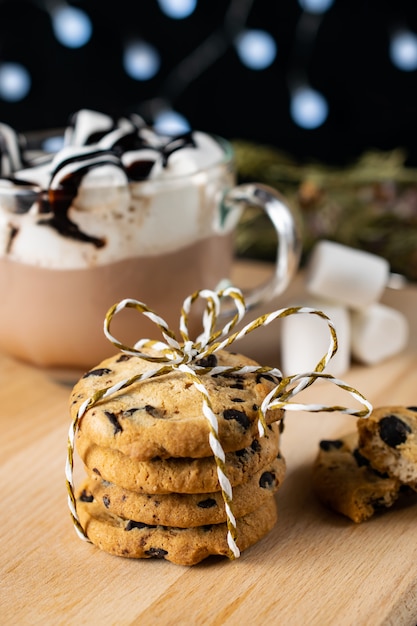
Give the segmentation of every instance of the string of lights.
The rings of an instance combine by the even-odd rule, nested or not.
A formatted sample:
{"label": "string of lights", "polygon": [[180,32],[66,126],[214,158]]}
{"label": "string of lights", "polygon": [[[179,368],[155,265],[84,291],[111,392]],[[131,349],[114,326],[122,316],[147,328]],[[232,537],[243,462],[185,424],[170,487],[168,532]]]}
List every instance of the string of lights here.
{"label": "string of lights", "polygon": [[[125,10],[125,25],[120,18],[109,38],[108,44],[112,49],[112,65],[108,75],[109,92],[116,73],[119,83],[127,86],[124,92],[105,101],[101,93],[89,98],[90,104],[102,98],[102,108],[113,107],[116,99],[124,106],[135,107],[162,130],[173,132],[185,130],[195,123],[184,104],[193,85],[197,90],[208,75],[211,85],[217,72],[219,83],[232,83],[225,74],[230,71],[232,54],[234,73],[241,72],[240,95],[244,107],[246,91],[264,81],[275,81],[279,100],[285,99],[285,114],[296,132],[308,133],[329,124],[334,113],[334,83],[312,80],[312,61],[315,57],[327,22],[344,0],[294,0],[279,11],[275,9],[276,22],[262,17],[263,0],[231,0],[227,3],[212,1],[210,11],[205,0],[146,0],[148,14],[140,7],[138,20],[133,20]],[[31,15],[39,14],[46,32],[45,39],[35,38],[41,49],[50,41],[60,47],[66,64],[62,69],[76,86],[77,76],[71,77],[72,67],[84,52],[86,70],[91,73],[89,83],[94,94],[97,58],[91,51],[103,46],[110,20],[102,21],[107,8],[102,2],[98,13],[96,3],[86,0],[75,3],[64,0],[34,0],[28,3],[17,0],[4,0],[0,4],[0,113],[2,121],[14,123],[14,116],[21,124],[25,118],[32,126],[36,124],[34,115],[17,117],[18,107],[30,106],[31,99],[42,87],[46,109],[50,101],[48,89],[54,92],[55,110],[59,97],[54,84],[42,83],[41,74],[48,67],[34,68],[31,61],[31,47],[35,43],[18,37],[19,47],[15,48],[10,43],[17,24],[15,15],[21,5],[20,20],[24,22],[23,7],[31,7]],[[381,62],[390,64],[392,71],[405,75],[414,75],[417,71],[417,26],[415,22],[409,26],[410,16],[406,11],[402,16],[397,10],[395,22],[386,24],[387,45],[379,50]],[[185,46],[181,58],[176,53],[183,41],[175,39],[176,30],[180,39],[188,28],[188,32],[203,30],[202,23],[205,28],[190,50]],[[81,102],[82,97],[69,99],[63,94],[68,104]],[[169,49],[168,32],[172,38],[172,54],[166,54]],[[67,122],[51,115],[53,124]],[[45,124],[45,115],[39,115],[39,125]],[[282,103],[278,103],[277,114],[283,111]],[[327,50],[328,58],[332,62],[332,50]],[[266,92],[265,99],[271,97],[270,87]],[[247,102],[249,108],[254,100],[252,95]],[[228,99],[227,85],[222,98]],[[128,6],[120,3],[120,13]],[[157,29],[160,19],[165,29]],[[266,116],[273,110],[268,104]],[[238,132],[238,127],[231,128],[231,132]]]}

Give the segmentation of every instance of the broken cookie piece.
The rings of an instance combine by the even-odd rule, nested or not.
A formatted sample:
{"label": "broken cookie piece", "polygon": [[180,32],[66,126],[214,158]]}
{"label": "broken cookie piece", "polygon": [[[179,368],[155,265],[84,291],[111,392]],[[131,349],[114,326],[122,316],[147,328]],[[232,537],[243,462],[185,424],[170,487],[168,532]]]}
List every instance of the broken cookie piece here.
{"label": "broken cookie piece", "polygon": [[371,464],[375,470],[386,474],[417,492],[417,406],[385,406],[374,409],[368,419],[359,419],[357,423],[358,433],[358,446],[361,453]]}
{"label": "broken cookie piece", "polygon": [[362,456],[357,447],[358,439],[357,433],[355,432],[336,440],[321,440],[319,452],[313,467],[312,479],[314,491],[321,502],[326,506],[358,523],[365,521],[374,515],[377,511],[392,506],[399,496],[401,491],[401,484],[399,480],[374,470],[367,459]]}

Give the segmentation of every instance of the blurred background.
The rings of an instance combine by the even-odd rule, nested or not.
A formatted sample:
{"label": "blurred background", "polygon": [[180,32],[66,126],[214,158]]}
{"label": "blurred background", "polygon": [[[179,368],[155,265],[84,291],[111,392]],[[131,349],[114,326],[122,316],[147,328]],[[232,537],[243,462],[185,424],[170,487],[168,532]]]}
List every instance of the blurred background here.
{"label": "blurred background", "polygon": [[160,106],[167,105],[186,119],[191,126],[236,138],[270,143],[298,157],[343,163],[370,147],[389,149],[404,147],[411,162],[417,162],[417,8],[415,0],[246,0],[99,0],[31,0],[1,0],[0,5],[0,120],[22,130],[64,126],[71,112],[86,106],[110,112],[139,111],[149,117],[156,115]]}
{"label": "blurred background", "polygon": [[[317,237],[327,236],[386,255],[398,271],[417,277],[417,192],[415,188],[417,159],[417,0],[196,0],[71,0],[0,0],[0,120],[22,132],[65,126],[71,114],[81,108],[90,108],[116,115],[134,112],[174,133],[192,127],[220,134],[235,142],[241,179],[254,178],[281,188],[299,206],[307,220],[306,250]],[[259,246],[249,240],[256,218],[251,216],[241,240],[241,250],[268,257],[267,233]],[[401,229],[401,238],[392,242],[393,227]],[[365,196],[368,221],[362,222]],[[346,210],[350,212],[348,233],[346,228]]]}

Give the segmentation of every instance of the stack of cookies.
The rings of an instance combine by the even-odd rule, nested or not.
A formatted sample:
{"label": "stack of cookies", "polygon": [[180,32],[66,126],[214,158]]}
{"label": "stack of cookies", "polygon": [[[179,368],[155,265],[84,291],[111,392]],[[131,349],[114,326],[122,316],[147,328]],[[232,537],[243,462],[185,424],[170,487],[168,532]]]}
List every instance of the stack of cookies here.
{"label": "stack of cookies", "polygon": [[417,491],[417,406],[385,406],[374,409],[369,418],[357,420],[357,430],[337,440],[324,440],[320,442],[320,449],[313,468],[313,487],[318,497],[325,505],[359,523],[369,519],[374,513],[392,506],[402,494],[415,496]]}
{"label": "stack of cookies", "polygon": [[[193,565],[211,555],[230,555],[224,488],[219,484],[218,467],[210,443],[210,426],[202,410],[202,394],[187,373],[176,370],[137,381],[92,404],[81,417],[76,436],[76,447],[88,475],[76,493],[76,509],[82,528],[92,543],[111,554],[134,558],[163,558],[178,564]],[[232,487],[231,509],[236,520],[236,544],[241,552],[256,543],[274,527],[277,516],[275,494],[284,479],[285,462],[278,449],[283,410],[271,410],[266,413],[266,434],[260,438],[258,431],[259,406],[278,381],[267,373],[213,373],[212,368],[219,366],[234,368],[258,364],[244,356],[220,350],[197,364],[204,369],[198,375],[208,394],[218,425],[218,439],[225,454],[224,472]],[[106,360],[89,372],[76,384],[71,395],[71,416],[76,416],[81,405],[99,391],[131,377],[157,369],[155,363],[135,356],[119,354]]]}

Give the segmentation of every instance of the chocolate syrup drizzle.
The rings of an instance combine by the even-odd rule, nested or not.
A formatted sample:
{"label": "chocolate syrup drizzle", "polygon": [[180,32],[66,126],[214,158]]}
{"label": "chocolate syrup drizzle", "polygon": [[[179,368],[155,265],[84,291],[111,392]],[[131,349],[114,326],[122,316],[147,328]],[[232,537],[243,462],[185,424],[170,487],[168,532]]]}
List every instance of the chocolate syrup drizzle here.
{"label": "chocolate syrup drizzle", "polygon": [[[68,216],[68,212],[77,195],[83,179],[86,174],[93,169],[106,164],[115,165],[124,171],[129,181],[138,182],[149,178],[156,161],[144,158],[138,158],[125,167],[120,158],[125,152],[151,149],[159,155],[164,169],[168,166],[169,157],[175,152],[187,147],[196,148],[195,142],[191,131],[171,138],[163,142],[163,138],[147,128],[148,137],[132,120],[133,129],[127,129],[125,133],[117,137],[110,148],[102,149],[98,147],[94,150],[67,158],[58,164],[51,176],[48,190],[40,192],[38,188],[31,183],[11,177],[7,178],[17,185],[32,187],[38,203],[38,213],[47,216],[39,219],[38,224],[53,228],[64,237],[91,244],[98,248],[104,247],[107,241],[103,238],[97,238],[84,233]],[[17,213],[27,213],[33,204],[33,198],[28,189],[28,196],[18,196],[16,209]],[[112,128],[90,134],[85,141],[85,145],[92,145],[118,127],[114,124]],[[60,178],[60,171],[69,164],[76,165],[72,171]],[[0,159],[5,148],[0,140]]]}
{"label": "chocolate syrup drizzle", "polygon": [[[97,249],[102,247],[107,243],[105,239],[93,237],[81,231],[77,225],[69,219],[68,212],[77,194],[83,178],[88,172],[97,167],[107,164],[116,165],[122,169],[122,164],[110,150],[95,150],[94,152],[90,152],[65,159],[59,163],[52,174],[47,196],[43,199],[41,212],[53,212],[50,217],[39,220],[38,224],[52,227],[63,236],[79,241],[93,244]],[[73,171],[60,179],[58,186],[53,185],[54,180],[59,176],[60,171],[69,164],[81,164]],[[96,162],[83,164],[86,160],[90,161],[96,158]]]}

